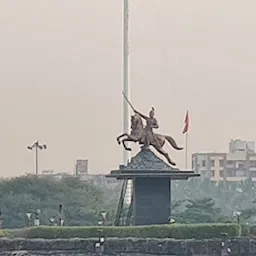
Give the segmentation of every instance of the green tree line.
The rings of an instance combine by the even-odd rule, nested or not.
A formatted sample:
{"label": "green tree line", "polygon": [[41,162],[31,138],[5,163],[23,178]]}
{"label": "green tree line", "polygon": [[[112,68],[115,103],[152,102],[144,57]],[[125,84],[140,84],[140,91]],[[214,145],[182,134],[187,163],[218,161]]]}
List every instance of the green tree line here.
{"label": "green tree line", "polygon": [[232,222],[237,221],[237,215],[234,216],[234,213],[238,212],[242,213],[238,220],[250,224],[254,224],[256,221],[256,187],[251,179],[239,182],[214,182],[206,179],[202,181],[199,177],[198,179],[191,179],[187,181],[172,181],[173,210],[173,214],[176,218],[178,222],[187,223],[199,223],[222,222]]}
{"label": "green tree line", "polygon": [[[27,220],[26,213],[31,212],[34,219],[36,210],[40,208],[40,213],[39,217],[42,225],[49,225],[49,219],[53,218],[58,219],[58,205],[63,204],[64,225],[74,226],[97,225],[98,221],[101,220],[100,212],[105,211],[108,213],[107,218],[109,224],[113,223],[120,195],[121,183],[116,186],[99,185],[97,186],[80,180],[74,177],[65,177],[60,180],[55,180],[49,177],[39,177],[29,175],[10,179],[4,179],[0,181],[0,209],[2,213],[3,228],[20,228],[27,225]],[[172,217],[179,223],[203,223],[226,222],[235,222],[237,218],[232,216],[234,211],[241,211],[240,221],[252,224],[256,222],[256,188],[254,183],[250,179],[242,182],[222,182],[218,183],[207,180],[201,180],[200,178],[186,181],[172,181]]]}
{"label": "green tree line", "polygon": [[80,225],[96,225],[100,219],[100,211],[107,211],[110,219],[112,220],[117,203],[113,198],[107,197],[107,193],[102,189],[91,184],[81,181],[77,178],[71,177],[66,177],[59,180],[55,180],[51,178],[43,177],[38,177],[29,175],[0,181],[0,207],[2,214],[3,228],[18,228],[26,226],[28,224],[26,213],[32,213],[32,218],[34,218],[36,210],[40,209],[39,217],[42,225],[49,225],[51,217],[52,218],[58,219],[59,215],[58,209],[60,204],[63,204],[64,224],[67,225],[73,226]]}

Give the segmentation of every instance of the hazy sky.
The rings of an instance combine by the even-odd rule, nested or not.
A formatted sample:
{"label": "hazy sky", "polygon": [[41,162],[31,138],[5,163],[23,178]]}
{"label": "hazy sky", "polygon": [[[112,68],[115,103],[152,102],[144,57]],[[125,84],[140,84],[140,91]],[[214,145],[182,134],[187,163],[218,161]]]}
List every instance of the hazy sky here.
{"label": "hazy sky", "polygon": [[[46,0],[42,1],[28,0],[0,0],[0,118],[1,122],[0,145],[0,176],[18,175],[34,171],[34,154],[25,148],[36,140],[48,144],[48,149],[40,154],[40,169],[53,169],[57,172],[64,171],[72,172],[77,158],[88,158],[91,172],[98,173],[105,173],[117,167],[122,159],[122,148],[116,144],[116,137],[122,130],[122,0]],[[185,111],[189,109],[191,117],[191,124],[189,132],[189,153],[208,150],[227,151],[229,139],[234,138],[256,140],[255,98],[256,94],[256,49],[256,0],[130,0],[131,36],[131,100],[138,110],[146,113],[153,104],[156,110],[156,116],[160,124],[159,132],[173,136],[181,146],[185,144],[182,133]],[[184,168],[184,152],[176,152],[167,144],[164,148],[171,154],[180,168]],[[133,155],[137,152],[138,147],[134,147]]]}

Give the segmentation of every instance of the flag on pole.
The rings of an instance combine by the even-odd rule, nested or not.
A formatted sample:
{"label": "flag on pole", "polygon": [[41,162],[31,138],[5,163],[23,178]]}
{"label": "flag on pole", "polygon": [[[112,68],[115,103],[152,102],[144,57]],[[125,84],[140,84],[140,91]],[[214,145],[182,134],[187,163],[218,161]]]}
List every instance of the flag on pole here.
{"label": "flag on pole", "polygon": [[184,123],[185,121],[184,129],[183,130],[183,134],[184,134],[188,132],[189,124],[189,119],[188,110],[186,113],[185,119]]}

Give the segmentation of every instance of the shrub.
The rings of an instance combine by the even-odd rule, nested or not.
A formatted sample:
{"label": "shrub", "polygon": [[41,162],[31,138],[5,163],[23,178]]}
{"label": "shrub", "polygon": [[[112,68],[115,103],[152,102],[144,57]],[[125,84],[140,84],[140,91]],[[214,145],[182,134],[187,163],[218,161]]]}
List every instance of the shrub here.
{"label": "shrub", "polygon": [[251,236],[256,236],[256,225],[252,225],[253,226],[250,226],[249,230],[251,231],[249,232]]}
{"label": "shrub", "polygon": [[0,238],[5,237],[9,237],[9,233],[8,230],[3,229],[1,230],[0,228]]}
{"label": "shrub", "polygon": [[175,224],[171,225],[160,225],[144,226],[122,227],[98,227],[51,227],[45,226],[35,227],[12,231],[11,234],[16,237],[35,238],[55,239],[60,238],[72,238],[76,237],[83,238],[99,237],[99,230],[102,230],[104,235],[107,237],[118,237],[122,238],[126,237],[149,238],[164,238],[187,239],[202,239],[219,238],[223,236],[221,233],[227,233],[229,237],[234,237],[238,235],[238,226],[234,224]]}

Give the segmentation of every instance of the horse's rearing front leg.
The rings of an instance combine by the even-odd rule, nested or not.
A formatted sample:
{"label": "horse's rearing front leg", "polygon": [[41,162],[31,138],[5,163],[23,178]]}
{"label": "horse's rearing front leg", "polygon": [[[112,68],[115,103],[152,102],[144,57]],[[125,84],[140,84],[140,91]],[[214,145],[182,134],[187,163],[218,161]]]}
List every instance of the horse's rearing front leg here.
{"label": "horse's rearing front leg", "polygon": [[121,135],[117,137],[117,141],[120,146],[121,141],[120,140],[120,139],[125,136],[129,136],[128,135],[127,133],[125,133],[121,134]]}
{"label": "horse's rearing front leg", "polygon": [[125,150],[130,151],[131,151],[131,148],[127,147],[125,143],[126,142],[132,141],[132,140],[128,138],[123,140],[122,139],[122,143],[125,149]]}

